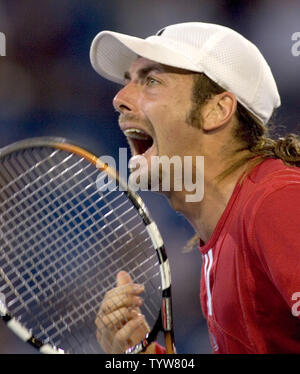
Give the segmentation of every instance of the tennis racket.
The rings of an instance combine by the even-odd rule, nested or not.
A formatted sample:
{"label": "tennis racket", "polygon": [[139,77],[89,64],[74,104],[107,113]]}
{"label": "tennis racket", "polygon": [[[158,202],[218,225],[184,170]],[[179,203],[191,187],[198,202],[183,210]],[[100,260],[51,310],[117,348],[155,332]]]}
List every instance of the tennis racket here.
{"label": "tennis racket", "polygon": [[114,170],[91,153],[64,139],[47,137],[24,140],[0,149],[0,313],[7,326],[22,339],[43,353],[104,353],[97,340],[95,319],[106,292],[116,286],[116,274],[121,270],[128,272],[133,282],[143,284],[145,288],[143,295],[144,302],[141,311],[145,316],[151,332],[124,353],[138,353],[144,351],[150,343],[156,340],[159,332],[163,332],[167,353],[175,353],[172,313],[170,268],[163,241],[155,223],[151,218],[141,198],[122,181]]}

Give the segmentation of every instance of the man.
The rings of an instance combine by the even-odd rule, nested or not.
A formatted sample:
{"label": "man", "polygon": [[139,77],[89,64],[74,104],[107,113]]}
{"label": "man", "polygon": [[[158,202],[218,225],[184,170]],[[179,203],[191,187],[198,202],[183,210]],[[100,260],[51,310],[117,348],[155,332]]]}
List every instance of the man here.
{"label": "man", "polygon": [[[201,303],[208,325],[213,351],[217,353],[300,353],[300,323],[297,305],[300,288],[300,232],[299,228],[300,204],[300,150],[298,137],[289,135],[276,141],[267,137],[267,125],[274,111],[280,104],[280,99],[272,73],[265,59],[254,45],[235,31],[221,26],[196,22],[168,26],[146,40],[106,31],[97,35],[91,47],[91,61],[96,71],[105,78],[124,85],[114,99],[114,107],[120,114],[120,127],[128,139],[134,158],[144,155],[149,167],[145,173],[152,169],[152,156],[205,156],[204,198],[197,202],[186,202],[187,190],[164,192],[175,210],[184,214],[195,230],[203,260],[201,279]],[[130,333],[135,332],[134,340],[139,341],[149,327],[140,312],[142,285],[135,285],[126,272],[117,275],[117,287],[107,293],[96,320],[98,341],[108,353],[120,352],[127,347]],[[164,349],[153,343],[145,353],[161,353]],[[137,141],[135,134],[143,134]]]}

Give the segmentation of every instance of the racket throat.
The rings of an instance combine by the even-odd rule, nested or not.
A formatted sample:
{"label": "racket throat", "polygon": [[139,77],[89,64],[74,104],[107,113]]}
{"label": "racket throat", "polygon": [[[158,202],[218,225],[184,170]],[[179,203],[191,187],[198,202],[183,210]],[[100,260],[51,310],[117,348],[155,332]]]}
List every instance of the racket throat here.
{"label": "racket throat", "polygon": [[168,317],[169,313],[171,313],[171,301],[168,297],[163,299],[162,309],[159,313],[159,315],[152,329],[140,343],[132,347],[125,352],[127,354],[137,354],[145,351],[150,344],[156,341],[159,332],[163,331],[165,335],[166,351],[167,354],[175,354],[176,352],[172,324],[171,320]]}

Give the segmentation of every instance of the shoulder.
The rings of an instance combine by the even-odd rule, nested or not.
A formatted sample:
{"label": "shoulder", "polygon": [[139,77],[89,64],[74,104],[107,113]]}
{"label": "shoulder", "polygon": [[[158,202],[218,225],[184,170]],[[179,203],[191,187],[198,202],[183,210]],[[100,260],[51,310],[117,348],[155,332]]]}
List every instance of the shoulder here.
{"label": "shoulder", "polygon": [[253,227],[256,232],[265,231],[268,227],[270,232],[277,230],[281,231],[285,230],[288,231],[292,229],[300,232],[299,228],[300,204],[300,180],[298,183],[294,182],[290,183],[283,183],[282,185],[274,187],[274,186],[260,199],[259,204],[256,205],[255,213],[253,221],[254,227]]}
{"label": "shoulder", "polygon": [[273,169],[270,173],[270,164],[264,171],[260,170],[250,183],[251,187],[243,208],[243,231],[246,235],[249,246],[249,250],[257,254],[265,268],[274,271],[278,264],[284,265],[286,269],[291,269],[299,259],[300,241],[299,219],[300,215],[300,173],[299,169],[286,166],[280,163],[272,164]]}
{"label": "shoulder", "polygon": [[264,161],[257,166],[250,172],[248,177],[251,182],[255,185],[263,185],[278,182],[300,181],[300,168],[298,167],[288,166],[284,164],[281,160],[271,158]]}
{"label": "shoulder", "polygon": [[265,161],[259,165],[252,171],[244,182],[241,191],[241,195],[239,199],[238,219],[250,236],[251,237],[259,232],[268,235],[274,230],[276,225],[280,229],[286,227],[288,218],[296,223],[300,213],[300,168],[286,166],[279,160],[270,159]]}
{"label": "shoulder", "polygon": [[287,237],[299,238],[300,232],[299,227],[300,205],[300,168],[286,166],[279,160],[269,160],[263,163],[250,175],[245,187],[248,193],[244,194],[243,221],[250,238],[268,242],[275,237],[280,241],[289,238]]}
{"label": "shoulder", "polygon": [[[280,206],[286,201],[300,201],[300,168],[287,166],[280,160],[268,159],[256,167],[249,175],[242,190],[244,190],[243,197],[245,205],[245,210],[250,209],[253,213],[253,209],[256,211],[261,210],[262,206],[265,210],[267,207],[275,209]],[[273,207],[272,204],[276,204]]]}

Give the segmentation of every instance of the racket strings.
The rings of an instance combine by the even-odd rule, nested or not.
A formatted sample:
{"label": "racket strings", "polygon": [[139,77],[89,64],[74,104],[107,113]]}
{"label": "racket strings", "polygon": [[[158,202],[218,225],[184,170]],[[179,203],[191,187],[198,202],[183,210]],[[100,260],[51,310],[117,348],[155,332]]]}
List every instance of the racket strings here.
{"label": "racket strings", "polygon": [[[22,280],[22,275],[16,267],[15,271],[16,277],[12,278],[12,277],[7,276],[8,272],[4,272],[3,269],[6,270],[3,260],[7,259],[4,253],[2,257],[0,265],[0,292],[4,291],[4,295],[6,295],[6,301],[11,301],[6,303],[11,307],[15,307],[16,305],[20,305],[23,309],[24,313],[30,313],[34,317],[36,316],[30,312],[28,304],[24,300],[24,298],[22,294],[24,291],[19,292],[18,288],[16,283],[20,283],[21,278]],[[43,327],[39,319],[35,318],[35,325],[42,329]],[[30,289],[26,284],[22,282],[23,286],[23,290],[25,287],[28,292]],[[9,269],[10,263],[9,258],[7,262]],[[14,281],[17,280],[17,282]]]}
{"label": "racket strings", "polygon": [[[8,159],[1,160],[2,166],[1,170],[0,179],[2,186],[0,191],[2,195],[4,191],[12,189],[10,188],[19,181],[27,174],[29,175],[33,173],[33,170],[37,168],[44,162],[48,162],[49,158],[59,152],[59,150],[54,150],[50,156],[48,151],[43,157],[42,154],[46,152],[43,149],[40,153],[39,161],[36,162],[24,169],[22,173],[17,173],[13,172],[13,173],[9,175],[8,172],[12,166],[11,163],[11,157],[6,158]],[[15,164],[19,160],[14,160],[13,164]],[[15,193],[19,191],[18,189],[15,189]],[[9,193],[8,199],[10,195]]]}
{"label": "racket strings", "polygon": [[[110,211],[115,218],[114,218],[108,222],[107,218],[105,215],[104,218],[105,225],[110,225],[112,221],[119,221],[120,223],[119,228],[118,226],[117,230],[113,230],[112,233],[115,237],[115,240],[112,242],[110,242],[113,249],[114,247],[116,251],[119,255],[120,248],[113,246],[114,242],[118,241],[125,233],[132,233],[132,229],[127,226],[130,222],[132,218],[128,220],[121,220],[123,214],[118,215],[118,211],[113,205],[114,201],[107,201],[106,197],[107,196],[102,194],[103,201],[110,207]],[[130,265],[130,262],[134,262],[137,263],[136,258],[133,257],[128,263],[128,260],[124,261],[122,256],[119,256],[119,261],[122,262],[123,266],[121,266],[122,269],[122,267],[126,269],[126,267]],[[117,233],[118,228],[119,229],[124,229],[124,233],[123,234]],[[110,266],[112,266],[113,262],[112,260],[112,256],[111,256],[107,258],[110,259]],[[130,255],[131,251],[126,251],[127,256]],[[111,288],[111,284],[110,282],[108,289],[107,287],[106,291]],[[120,269],[120,266],[121,265],[118,265],[117,269]],[[121,208],[122,205],[119,205],[118,209]],[[131,234],[131,239],[133,239],[133,235]],[[152,259],[156,256],[153,254]],[[151,252],[153,252],[152,248],[151,247]],[[139,253],[144,253],[143,251]],[[125,201],[128,203],[128,200]],[[127,211],[124,212],[127,213]],[[113,279],[114,280],[115,276]]]}
{"label": "racket strings", "polygon": [[[89,215],[91,216],[87,216],[84,220],[81,216],[81,223],[83,224],[87,222],[92,216],[93,218],[93,214]],[[54,208],[53,212],[49,212],[42,218],[45,219],[53,213],[56,212]],[[83,213],[79,211],[76,215],[72,216],[73,220],[79,217],[79,216]],[[52,232],[47,235],[43,237],[44,240],[51,236],[52,234],[52,237],[55,233],[56,232]],[[68,213],[68,211],[59,216],[61,217],[59,218],[64,218]],[[35,220],[35,218],[33,214],[27,219],[34,220]],[[60,226],[60,229],[67,225],[68,223],[69,222],[65,222],[64,224]],[[29,227],[28,226],[28,231],[33,229],[34,225]],[[15,252],[18,248],[18,246],[14,246],[14,254],[16,253]],[[105,208],[107,207],[105,205],[98,210],[100,211]],[[82,202],[84,203],[88,198],[88,195]],[[20,238],[22,234],[26,233],[26,231],[24,231],[20,234]],[[58,197],[52,201],[59,200],[59,197]],[[64,204],[62,202],[61,207],[64,208]],[[9,231],[6,231],[6,237],[9,233]],[[60,238],[64,239],[64,236],[60,236]],[[52,203],[51,202],[50,200],[48,206]],[[117,199],[121,196],[117,196],[116,199]],[[18,236],[14,238],[18,239]],[[73,207],[76,208],[76,205]],[[39,222],[35,224],[39,224]],[[76,204],[79,205],[80,203]],[[67,234],[66,232],[65,237]],[[95,225],[95,224],[96,223],[92,224]],[[33,235],[32,238],[34,238]],[[73,237],[76,238],[76,236]],[[46,208],[47,210],[47,205]]]}
{"label": "racket strings", "polygon": [[[69,320],[68,325],[70,327],[75,323],[79,321],[80,318],[75,319],[77,318],[72,317],[72,315],[65,312],[65,314],[64,312],[65,318],[71,318],[71,320]],[[59,314],[61,311],[61,313],[63,312],[59,309],[57,304],[55,307],[55,312],[53,312],[52,317],[55,321],[55,314]],[[92,277],[89,277],[86,282],[82,282],[82,279],[80,279],[81,283],[81,286],[86,286],[85,283],[92,283],[93,279]],[[83,320],[85,316],[85,313],[80,312],[82,313],[78,315]],[[85,307],[85,304],[88,304],[86,303],[81,303],[81,307]],[[59,292],[61,294],[63,290],[61,286]],[[33,294],[32,296],[32,300],[37,295]],[[92,288],[88,288],[89,291],[93,290]],[[27,303],[31,302],[29,301],[31,300],[27,300]],[[45,329],[46,334],[47,333],[47,329]],[[58,296],[56,294],[56,300]],[[55,337],[55,334],[53,334],[53,337]],[[108,291],[109,287],[109,285],[107,288]],[[90,303],[91,299],[91,297],[89,300]],[[64,299],[64,297],[61,298]],[[99,299],[98,302],[100,302]],[[37,336],[38,338],[40,337],[38,336]],[[74,279],[74,281],[73,284],[75,281]],[[67,288],[69,287],[64,287]],[[51,301],[50,299],[49,302]],[[67,305],[66,308],[67,310]]]}
{"label": "racket strings", "polygon": [[[153,273],[151,277],[147,277],[146,275],[147,271],[149,272],[155,266],[157,267],[158,263],[157,258],[155,252],[153,252],[152,245],[149,247],[149,251],[145,251],[145,250],[140,252],[140,255],[144,257],[144,261],[141,260],[137,261],[135,257],[131,260],[134,261],[136,266],[129,271],[131,272],[129,272],[133,279],[139,283],[152,283],[152,290],[156,289],[157,285],[154,285],[153,280]],[[155,259],[155,261],[154,262],[150,262],[150,266],[148,269],[143,266],[149,263],[149,259],[151,259],[151,260]],[[122,225],[128,233],[131,229],[127,227],[125,222]],[[115,215],[116,215],[116,211],[113,206],[111,208]],[[159,270],[155,275],[160,276]],[[127,252],[128,256],[131,253]],[[155,318],[154,314],[153,313],[153,318]],[[126,267],[126,262],[124,264]],[[149,309],[150,315],[151,313]],[[151,300],[151,298],[148,299]],[[105,201],[105,196],[104,199]]]}
{"label": "racket strings", "polygon": [[[94,319],[104,293],[114,285],[116,271],[124,268],[129,271],[135,280],[142,283],[147,281],[154,288],[151,270],[158,263],[151,243],[139,216],[129,203],[120,203],[119,195],[128,202],[123,192],[114,197],[114,191],[109,191],[98,198],[95,182],[95,168],[91,166],[92,172],[88,171],[90,164],[84,165],[81,158],[69,157],[61,159],[61,152],[50,152],[51,165],[42,151],[43,160],[38,160],[39,152],[35,152],[34,158],[21,154],[22,162],[17,161],[17,168],[14,160],[9,160],[12,166],[5,164],[6,172],[1,166],[1,173],[7,180],[12,179],[0,192],[1,199],[5,201],[0,205],[2,214],[6,212],[9,204],[15,203],[8,209],[12,218],[8,220],[2,216],[1,223],[3,233],[6,229],[3,225],[4,221],[16,222],[17,209],[30,212],[29,218],[21,220],[23,226],[19,223],[14,231],[9,233],[7,240],[14,236],[17,242],[23,240],[22,246],[4,242],[5,254],[0,263],[6,267],[5,271],[11,279],[15,270],[15,280],[11,280],[13,290],[17,284],[17,291],[11,297],[10,306],[21,304],[17,310],[28,309],[28,302],[36,313],[27,318],[42,321],[36,334],[49,340],[56,345],[64,331],[69,331],[69,344],[72,350],[79,349],[83,341],[90,341],[90,335],[95,335]],[[104,269],[104,277],[97,281],[97,267]],[[74,232],[68,238],[68,229],[62,236],[58,229],[64,230],[68,227]],[[156,315],[155,308],[146,306],[148,314]],[[41,200],[45,205],[40,217],[35,211],[40,210]],[[79,220],[81,228],[74,235],[75,228]],[[87,344],[97,350],[97,343]],[[42,196],[46,196],[49,200],[46,205],[44,200]],[[64,170],[64,176],[60,181],[59,177]],[[74,332],[73,326],[78,326],[78,331]],[[44,227],[44,231],[37,230],[40,226]],[[88,270],[84,279],[85,266]],[[14,178],[19,182],[14,185]],[[23,191],[19,196],[18,189]],[[32,177],[29,170],[34,171]],[[56,165],[61,165],[62,171]],[[156,270],[155,276],[160,276]],[[31,230],[32,236],[27,235]],[[23,209],[19,205],[21,200]],[[27,204],[24,209],[24,200]],[[51,293],[53,298],[48,298]]]}
{"label": "racket strings", "polygon": [[[154,253],[150,257],[149,254],[142,250],[139,255],[144,257],[145,259],[137,261],[137,257],[133,257],[130,261],[123,261],[123,269],[125,270],[130,269],[129,273],[134,282],[144,284],[145,288],[146,298],[149,301],[143,305],[143,312],[145,312],[149,320],[149,316],[154,321],[157,315],[157,310],[158,300],[154,305],[154,298],[152,298],[153,293],[157,295],[157,289],[153,284],[152,280],[154,276],[160,276],[160,273],[158,272],[154,275],[152,269],[153,267],[158,265],[156,254],[152,251],[150,251]],[[122,227],[128,232],[130,231],[126,224],[122,223]],[[157,260],[147,268],[149,260]],[[147,277],[147,270],[148,272],[152,271],[151,277]],[[116,210],[112,206],[111,208],[115,215]],[[125,321],[128,322],[128,318],[124,318]],[[147,286],[150,282],[151,287]],[[143,329],[143,325],[139,328]],[[128,256],[131,254],[127,252]],[[151,325],[154,323],[150,321]],[[111,324],[113,321],[111,318]],[[122,347],[120,347],[122,352]],[[152,291],[155,289],[155,292]],[[134,267],[131,266],[134,265]]]}
{"label": "racket strings", "polygon": [[[83,262],[78,266],[83,266],[84,264],[84,262]],[[76,266],[75,269],[73,265],[73,269],[72,269],[74,273],[74,270],[76,270]],[[54,273],[56,272],[52,273],[52,276],[56,274]],[[135,247],[130,250],[130,251],[135,249]],[[46,280],[49,282],[49,279]],[[57,272],[60,270],[55,271]],[[125,243],[128,244],[128,243],[129,242]],[[106,279],[102,280],[105,281],[105,280]],[[62,290],[62,289],[63,288],[59,289]],[[34,298],[34,295],[33,296]]]}
{"label": "racket strings", "polygon": [[[149,254],[145,255],[145,251],[141,251],[139,256],[144,255],[144,261],[137,261],[137,257],[132,257],[129,261],[121,256],[119,259],[121,266],[121,268],[119,264],[118,269],[128,270],[126,268],[133,269],[129,273],[135,282],[139,282],[139,275],[136,273],[139,268],[140,270],[144,263],[149,262],[149,259],[151,260],[156,256],[152,250],[153,255],[149,258]],[[116,216],[112,219],[115,220],[120,221],[120,225],[119,228],[125,230],[123,231],[129,233],[133,240],[132,230],[128,227],[129,221],[121,220],[121,216],[117,214],[119,212],[113,207],[113,202],[108,201],[105,195],[101,196],[108,207],[109,206],[113,216]],[[116,229],[113,232],[117,239],[119,237],[120,233],[117,234]],[[146,306],[146,309],[151,316],[151,309]],[[131,256],[131,251],[127,251],[127,257]],[[107,225],[109,225],[106,216],[104,220]],[[135,264],[135,268],[132,268],[131,262]],[[110,266],[112,266],[114,262],[110,261]],[[145,285],[145,279],[148,280],[144,276],[143,281]],[[118,248],[116,248],[116,252],[119,252]],[[111,317],[111,323],[114,322]],[[123,319],[128,322],[127,318]],[[119,347],[121,350],[122,352],[122,347]],[[115,249],[114,245],[111,246]],[[109,257],[110,260],[113,257]],[[155,317],[152,315],[153,319]],[[112,286],[110,285],[109,289]],[[128,200],[127,201],[128,204]]]}
{"label": "racket strings", "polygon": [[[59,150],[57,150],[41,160],[37,162],[34,157],[27,163],[30,164],[36,162],[34,166],[30,167],[26,171],[26,165],[24,165],[24,170],[20,170],[20,163],[21,158],[20,156],[12,161],[10,160],[6,161],[2,161],[1,176],[2,183],[3,185],[0,191],[2,195],[6,192],[9,192],[3,201],[0,207],[4,209],[7,204],[7,212],[14,208],[13,202],[9,207],[9,203],[20,195],[25,194],[25,199],[29,200],[32,197],[36,197],[37,193],[45,186],[42,184],[36,188],[32,189],[32,193],[26,194],[30,187],[37,183],[64,164],[70,158],[75,157],[72,154],[67,157],[56,164],[52,164],[52,169],[47,169],[43,173],[42,169],[43,163],[49,165],[49,161],[54,155],[58,154]],[[61,177],[61,173],[57,173],[53,180]],[[67,169],[63,168],[62,173],[66,173]],[[79,159],[78,164],[83,162],[83,159]],[[25,154],[21,154],[25,158]],[[75,163],[72,167],[76,167]],[[21,205],[22,199],[19,202]]]}
{"label": "racket strings", "polygon": [[[51,238],[55,238],[55,240],[51,242],[51,247],[52,245],[54,250],[50,251],[49,256],[53,257],[55,254],[59,254],[60,248],[58,247],[56,248],[53,246],[57,244],[60,245],[59,241],[66,239],[66,241],[61,243],[65,244],[63,245],[68,245],[68,231],[61,235],[56,235],[59,230],[63,230],[68,224],[69,226],[69,221],[68,221],[54,231],[42,237],[44,239],[39,243],[44,244],[47,240]],[[82,232],[78,233],[71,238],[73,242],[77,240],[83,234],[88,232],[89,228],[85,228]],[[35,266],[37,266],[43,262],[48,258],[43,256],[44,257],[39,259],[34,257],[30,260],[35,262]],[[65,253],[58,257],[58,259],[54,260],[53,265],[55,265],[55,261],[59,261],[67,257],[69,253]],[[102,239],[97,243],[90,246],[90,249],[96,248],[100,243],[101,245],[101,240],[107,239],[110,234]],[[90,244],[89,240],[86,239],[82,241],[81,240],[80,245]],[[75,253],[79,246],[79,245],[73,247],[73,254]],[[20,246],[13,247],[14,251],[22,248],[21,244]],[[40,240],[37,234],[34,239]],[[85,223],[85,220],[82,220],[82,223]],[[100,229],[97,233],[101,233]],[[32,255],[35,254],[31,251]],[[73,218],[77,218],[75,215]],[[31,254],[28,251],[27,254]],[[20,234],[20,239],[22,236]],[[31,240],[34,238],[32,236]],[[80,252],[77,253],[80,254]]]}
{"label": "racket strings", "polygon": [[[88,301],[85,303],[81,303],[82,308],[83,307],[89,303],[93,301],[92,291],[97,291],[97,285],[93,287],[92,288],[93,280],[94,280],[96,276],[88,276],[88,274],[84,277],[88,279],[82,281],[82,278],[79,278],[81,287],[87,289],[90,295]],[[100,294],[100,298],[96,296],[93,298],[97,299],[98,305],[99,306],[105,292],[109,290],[111,286],[111,282],[110,278],[112,278],[112,274],[108,274],[110,275],[106,278],[101,279],[104,285],[106,283],[105,282],[109,281],[107,286],[105,287],[107,288],[102,289],[102,293]],[[72,317],[72,314],[69,314],[65,313],[66,318],[71,318],[71,319],[68,324],[69,328],[70,327],[75,323],[78,321]],[[68,290],[68,289],[67,285],[66,287],[60,287],[60,291],[59,292],[61,293]],[[56,307],[56,313],[60,314],[61,310]],[[81,316],[83,320],[84,318],[86,313],[82,313]],[[64,293],[66,294],[62,297],[64,300],[64,296],[66,296],[67,292]],[[89,271],[93,270],[91,267]],[[84,266],[84,263],[82,263],[82,266]],[[78,299],[79,297],[81,295],[78,295]],[[134,247],[133,250],[135,249]]]}
{"label": "racket strings", "polygon": [[[61,177],[60,175],[54,176],[46,184],[43,184],[38,187],[34,186],[39,180],[34,180],[28,183],[24,180],[24,186],[19,192],[19,194],[25,194],[25,195],[25,198],[18,200],[16,204],[12,204],[7,210],[5,205],[9,205],[10,202],[8,198],[1,207],[0,204],[0,208],[4,210],[5,208],[5,217],[9,217],[12,209],[20,208],[20,215],[23,215],[25,218],[27,213],[31,213],[27,217],[23,222],[26,222],[26,220],[34,220],[35,218],[32,213],[36,208],[37,214],[42,215],[39,208],[41,206],[41,202],[36,199],[36,195],[43,190],[47,189],[47,184],[54,186],[51,190],[51,196],[54,196],[55,192],[66,185],[67,185],[68,181],[67,179],[59,185],[55,186],[57,179]],[[57,204],[57,208],[45,215],[43,213],[43,218],[45,219],[52,214],[56,212],[59,208],[62,201],[58,201],[62,194],[58,194],[56,198],[50,199],[48,205],[43,203],[43,210],[47,210],[48,206],[52,206]],[[15,215],[11,215],[11,219],[8,218],[6,221],[7,225],[19,217],[16,213]],[[74,186],[70,186],[69,189],[65,190],[64,194],[71,192],[74,187],[80,186],[80,181]],[[25,193],[28,186],[33,187],[33,191],[29,195]],[[16,193],[12,196],[18,198],[18,194]],[[68,200],[65,200],[64,205],[68,204]],[[30,196],[35,199],[32,201],[30,200]],[[26,206],[21,210],[23,204]],[[32,224],[29,228],[33,228]],[[11,233],[8,230],[7,234]],[[78,190],[78,196],[80,193]],[[38,223],[40,218],[38,217]],[[76,167],[75,163],[73,166]],[[74,194],[74,199],[76,196]],[[85,166],[89,167],[90,165]],[[96,173],[96,170],[93,171]],[[96,190],[94,193],[96,194]]]}
{"label": "racket strings", "polygon": [[[110,208],[112,213],[115,217],[115,219],[119,220],[117,209],[113,206],[114,201],[107,201],[107,195],[103,195],[103,199]],[[131,270],[130,274],[133,278],[138,280],[139,275],[135,274],[136,271],[140,269],[143,262],[138,261],[137,262],[135,258],[132,260],[136,262],[136,267]],[[134,235],[130,232],[133,231],[129,228],[127,226],[128,221],[120,221],[120,228],[124,228],[124,232],[128,232],[132,237]],[[144,256],[145,262],[145,263],[149,261],[149,255],[146,251],[142,251],[140,252],[141,256]],[[151,278],[146,278],[145,276],[145,280],[151,282]],[[156,256],[153,251],[153,256],[152,254],[151,258],[156,258]],[[124,260],[124,264],[125,268],[128,263]],[[142,270],[140,275],[144,275],[144,271]],[[113,231],[114,235],[115,234],[117,232]],[[102,173],[103,175],[106,173]],[[101,174],[99,177],[101,178]],[[127,254],[129,254],[128,251]],[[152,247],[151,250],[152,252]],[[156,264],[157,266],[157,261]]]}
{"label": "racket strings", "polygon": [[[66,221],[65,223],[60,226],[57,230],[50,233],[46,234],[43,238],[44,241],[51,237],[52,237],[56,234],[58,230],[62,230],[70,223]],[[18,236],[14,236],[15,239],[19,239],[26,231],[30,231],[30,229],[33,229],[40,224],[40,220],[39,222],[32,225],[22,232],[18,238]],[[60,240],[64,239],[64,237],[67,237],[68,233],[66,232],[65,234],[61,235],[61,234],[56,236],[58,237],[57,241]],[[91,217],[88,217],[80,221],[82,224],[87,223],[90,218]],[[14,253],[13,254],[15,258],[15,253],[18,252],[19,247],[18,246],[14,246]],[[73,220],[77,218],[81,215],[81,212],[80,212],[73,216]],[[45,219],[51,216],[51,212],[48,212],[43,218]],[[60,217],[62,219],[66,216],[67,216],[68,212],[64,212]],[[107,207],[105,206],[100,208],[99,207],[99,212],[103,209]],[[30,238],[35,239],[39,239],[38,237],[33,236]],[[10,233],[9,229],[6,233],[6,237]],[[32,216],[32,220],[35,221],[35,218],[33,214]],[[56,213],[56,209],[54,209],[52,213]],[[121,196],[118,196],[114,199],[117,199]],[[39,230],[36,235],[40,234]],[[26,220],[30,220],[31,218],[30,217]],[[77,234],[77,238],[79,235],[81,234]],[[76,238],[76,235],[73,237]],[[23,225],[25,221],[23,221]],[[56,242],[53,243],[56,244]],[[76,207],[75,205],[74,208]],[[86,231],[88,230],[87,228]],[[21,248],[21,243],[20,246]]]}
{"label": "racket strings", "polygon": [[[26,208],[20,212],[20,215],[26,217],[26,214],[29,213],[37,208],[36,213],[36,217],[32,214],[29,215],[23,220],[23,224],[30,220],[34,221],[34,224],[30,226],[32,227],[30,228],[36,228],[34,227],[38,226],[39,220],[42,216],[44,220],[45,220],[55,213],[59,213],[59,209],[62,207],[67,206],[68,202],[66,200],[65,202],[59,201],[59,194],[53,201],[49,200],[48,206],[47,204],[43,205],[43,211],[46,212],[49,207],[53,207],[51,204],[57,205],[55,209],[51,210],[50,210],[45,214],[41,214],[41,213],[38,208],[39,208],[40,203],[36,203],[36,204],[28,202],[28,204]],[[9,218],[6,222],[6,224],[14,223],[13,222],[12,218],[10,221]],[[13,232],[14,227],[12,225],[11,231],[7,231],[7,235]],[[69,189],[65,191],[67,193],[71,191],[72,187],[69,188]],[[22,204],[25,201],[21,201]],[[96,191],[94,194],[96,195]],[[80,205],[80,203],[77,204]],[[63,213],[66,214],[68,213]],[[17,218],[16,216],[15,219]]]}

